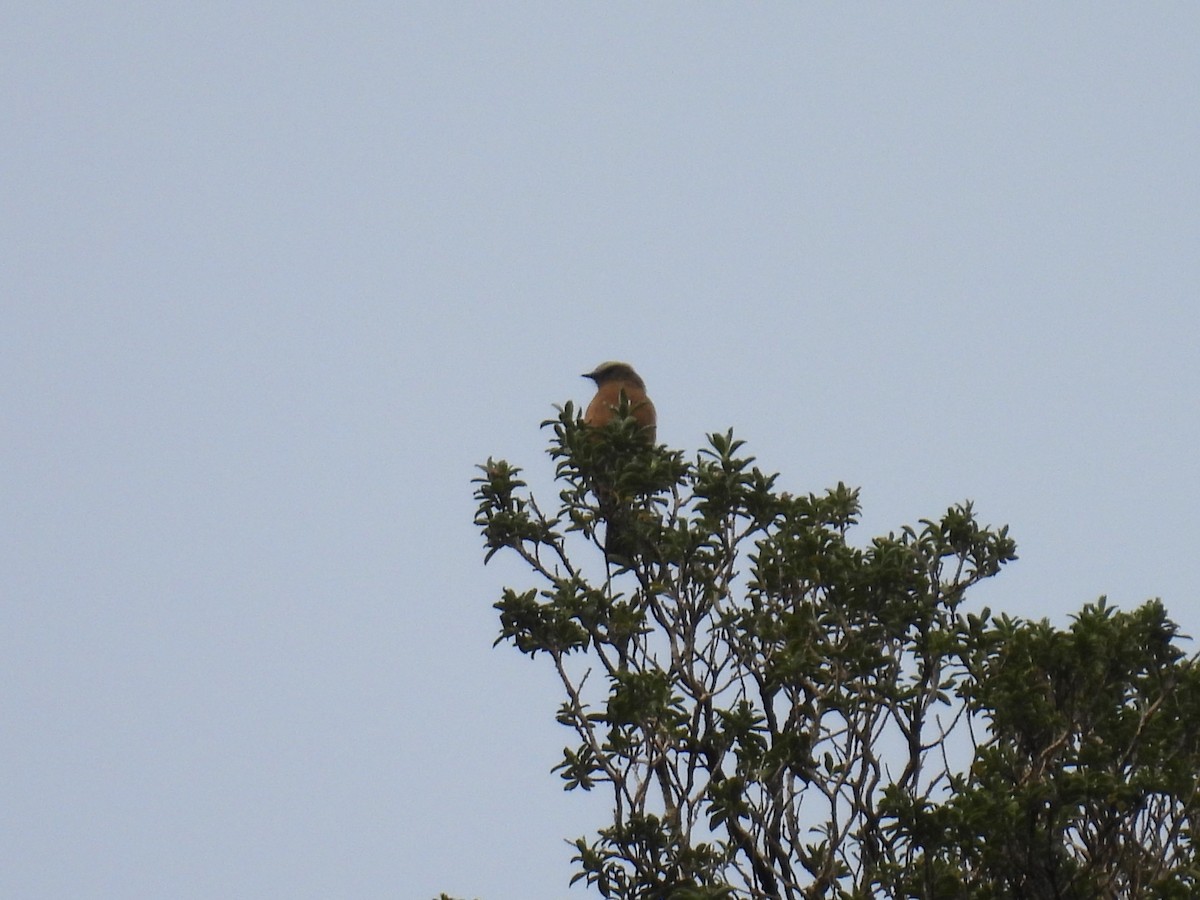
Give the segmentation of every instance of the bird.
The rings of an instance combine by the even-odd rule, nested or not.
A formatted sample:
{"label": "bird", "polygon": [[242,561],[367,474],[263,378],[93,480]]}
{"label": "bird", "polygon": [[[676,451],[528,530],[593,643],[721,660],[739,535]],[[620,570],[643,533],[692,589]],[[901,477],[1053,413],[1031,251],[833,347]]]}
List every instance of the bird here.
{"label": "bird", "polygon": [[644,381],[627,362],[609,361],[600,364],[594,370],[583,375],[597,383],[597,392],[588,405],[583,417],[585,424],[594,427],[603,427],[613,419],[619,409],[622,392],[628,398],[630,411],[633,417],[642,427],[642,433],[650,444],[655,443],[657,419],[655,408],[647,394]]}
{"label": "bird", "polygon": [[[627,362],[609,361],[600,364],[592,371],[583,375],[596,383],[597,391],[584,412],[583,421],[588,427],[601,428],[607,425],[619,414],[623,397],[627,403],[628,412],[641,427],[640,432],[648,444],[655,444],[657,420],[655,407],[646,392],[644,381]],[[636,546],[631,531],[633,510],[620,500],[612,484],[598,479],[592,486],[599,503],[599,515],[606,523],[604,550],[610,560],[618,561],[631,559]]]}

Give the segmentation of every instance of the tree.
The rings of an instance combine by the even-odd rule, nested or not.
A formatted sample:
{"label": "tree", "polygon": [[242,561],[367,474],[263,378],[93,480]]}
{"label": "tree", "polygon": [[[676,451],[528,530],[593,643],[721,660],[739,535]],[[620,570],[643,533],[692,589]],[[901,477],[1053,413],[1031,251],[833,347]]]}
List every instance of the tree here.
{"label": "tree", "polygon": [[[860,511],[857,491],[843,485],[805,497],[779,492],[731,433],[713,435],[695,459],[645,441],[628,410],[603,429],[588,428],[569,403],[549,425],[561,491],[554,511],[542,510],[513,465],[489,459],[477,481],[478,515],[488,555],[513,552],[528,564],[538,586],[504,590],[498,604],[501,641],[554,666],[565,693],[557,718],[573,735],[556,769],[568,790],[612,792],[612,821],[574,842],[576,874],[604,898],[1059,898],[1192,897],[1200,885],[1192,841],[1200,778],[1200,693],[1195,660],[1179,650],[1177,629],[1157,600],[1125,613],[1101,601],[1084,607],[1066,630],[963,606],[967,591],[1017,557],[1007,529],[982,526],[969,503],[859,546],[850,539]],[[622,509],[622,557],[604,558],[602,510]]]}

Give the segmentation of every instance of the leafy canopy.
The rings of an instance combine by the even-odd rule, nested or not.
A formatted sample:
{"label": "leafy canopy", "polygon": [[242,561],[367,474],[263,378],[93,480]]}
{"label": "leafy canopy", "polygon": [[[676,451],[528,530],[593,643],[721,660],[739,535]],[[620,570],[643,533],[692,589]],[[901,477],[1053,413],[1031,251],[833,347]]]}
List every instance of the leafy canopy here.
{"label": "leafy canopy", "polygon": [[[603,430],[587,427],[569,403],[549,425],[560,491],[555,509],[545,510],[532,498],[518,468],[489,459],[477,481],[478,518],[488,553],[513,552],[529,566],[534,586],[502,591],[499,641],[555,667],[565,695],[557,716],[571,736],[556,770],[567,790],[605,790],[612,798],[612,819],[574,842],[575,875],[605,898],[1019,898],[1192,897],[1200,887],[1192,845],[1200,762],[1200,694],[1194,662],[1176,646],[1177,630],[1157,600],[1123,613],[1103,601],[1085,606],[1068,629],[963,608],[966,592],[1016,558],[1007,529],[981,526],[969,503],[861,545],[849,539],[860,513],[858,491],[841,484],[822,493],[797,496],[775,490],[777,475],[762,473],[732,433],[711,435],[696,458],[646,442],[627,409]],[[603,537],[620,527],[620,548]]]}

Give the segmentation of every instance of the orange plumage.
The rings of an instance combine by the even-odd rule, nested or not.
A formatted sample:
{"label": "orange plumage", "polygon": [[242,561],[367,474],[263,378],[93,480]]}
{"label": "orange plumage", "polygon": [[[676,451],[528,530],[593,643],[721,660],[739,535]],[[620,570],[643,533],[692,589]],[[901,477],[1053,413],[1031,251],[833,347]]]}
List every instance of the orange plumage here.
{"label": "orange plumage", "polygon": [[631,414],[642,427],[647,440],[651,443],[655,443],[657,418],[655,407],[647,395],[644,382],[632,367],[624,362],[604,362],[583,376],[593,380],[597,386],[597,391],[584,413],[584,423],[594,427],[602,427],[611,421],[620,405],[620,397],[623,391],[629,401]]}

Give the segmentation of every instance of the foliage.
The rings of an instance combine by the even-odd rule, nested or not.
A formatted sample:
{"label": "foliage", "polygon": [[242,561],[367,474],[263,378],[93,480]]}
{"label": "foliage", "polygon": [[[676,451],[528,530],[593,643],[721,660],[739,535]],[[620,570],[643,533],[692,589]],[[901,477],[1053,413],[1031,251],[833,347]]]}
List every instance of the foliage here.
{"label": "foliage", "polygon": [[[696,458],[645,442],[628,414],[599,430],[582,425],[569,403],[550,425],[561,493],[552,513],[539,508],[514,466],[490,459],[477,481],[478,516],[489,558],[504,549],[525,560],[540,584],[502,593],[499,640],[554,666],[565,691],[558,719],[573,735],[556,769],[567,790],[610,790],[613,816],[595,835],[574,841],[576,875],[606,898],[1072,898],[1196,896],[1198,876],[1192,843],[1200,763],[1200,696],[1195,665],[1175,645],[1176,629],[1157,600],[1125,614],[1100,601],[1081,610],[1068,630],[962,607],[966,592],[1016,557],[1007,529],[981,526],[969,503],[861,546],[848,539],[860,513],[857,491],[840,484],[820,495],[795,496],[774,490],[777,476],[762,473],[731,434],[714,434]],[[604,556],[603,526],[614,508],[621,509],[621,554]]]}

